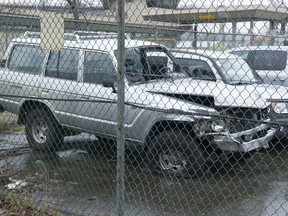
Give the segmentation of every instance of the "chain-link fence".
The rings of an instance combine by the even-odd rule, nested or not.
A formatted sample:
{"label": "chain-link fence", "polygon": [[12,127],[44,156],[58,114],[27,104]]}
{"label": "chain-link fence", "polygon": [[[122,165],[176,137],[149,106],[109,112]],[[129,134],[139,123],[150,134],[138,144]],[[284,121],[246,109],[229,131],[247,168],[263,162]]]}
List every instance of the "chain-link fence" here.
{"label": "chain-link fence", "polygon": [[288,6],[285,1],[232,1],[146,0],[118,0],[66,0],[58,1],[6,0],[0,2],[1,65],[0,70],[0,170],[1,174],[0,215],[194,215],[270,215],[287,216],[288,212],[288,166],[287,155],[288,79],[286,37]]}

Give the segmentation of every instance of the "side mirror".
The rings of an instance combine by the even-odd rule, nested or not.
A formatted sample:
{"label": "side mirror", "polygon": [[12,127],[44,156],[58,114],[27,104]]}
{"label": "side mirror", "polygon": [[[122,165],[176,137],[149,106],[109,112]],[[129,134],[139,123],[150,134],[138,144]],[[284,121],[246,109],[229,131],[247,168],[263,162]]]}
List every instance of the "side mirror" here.
{"label": "side mirror", "polygon": [[113,92],[113,93],[117,93],[117,91],[113,81],[109,80],[105,80],[104,82],[103,80],[103,86],[107,88],[112,88]]}
{"label": "side mirror", "polygon": [[6,59],[2,59],[4,60],[0,61],[0,67],[5,67],[6,61]]}

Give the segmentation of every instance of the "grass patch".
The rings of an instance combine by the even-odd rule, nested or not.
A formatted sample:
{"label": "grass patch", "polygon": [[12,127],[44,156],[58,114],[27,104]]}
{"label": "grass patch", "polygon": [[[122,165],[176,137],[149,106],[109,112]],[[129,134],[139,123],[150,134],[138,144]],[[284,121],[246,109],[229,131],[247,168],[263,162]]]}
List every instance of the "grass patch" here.
{"label": "grass patch", "polygon": [[2,112],[4,113],[0,113],[0,133],[7,133],[16,132],[24,130],[24,126],[23,125],[19,125],[17,124],[17,120],[18,116],[15,114],[14,114],[7,112]]}

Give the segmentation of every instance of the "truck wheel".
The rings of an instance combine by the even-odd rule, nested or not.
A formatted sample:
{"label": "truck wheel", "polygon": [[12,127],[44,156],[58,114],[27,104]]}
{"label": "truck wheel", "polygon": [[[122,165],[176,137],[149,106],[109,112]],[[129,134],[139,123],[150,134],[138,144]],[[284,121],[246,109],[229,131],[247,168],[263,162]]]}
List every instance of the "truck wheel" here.
{"label": "truck wheel", "polygon": [[200,177],[204,175],[205,169],[205,162],[202,151],[199,145],[195,139],[186,133],[179,131],[164,131],[154,137],[148,145],[147,158],[146,157],[147,164],[151,171],[155,171],[161,174],[182,177]]}
{"label": "truck wheel", "polygon": [[46,111],[42,109],[35,109],[33,110],[32,110],[28,113],[25,125],[25,130],[27,139],[29,144],[31,148],[35,150],[46,151],[46,150],[51,151],[56,150],[56,148],[62,144],[64,138],[62,132],[61,127],[56,121],[54,117],[51,113]]}

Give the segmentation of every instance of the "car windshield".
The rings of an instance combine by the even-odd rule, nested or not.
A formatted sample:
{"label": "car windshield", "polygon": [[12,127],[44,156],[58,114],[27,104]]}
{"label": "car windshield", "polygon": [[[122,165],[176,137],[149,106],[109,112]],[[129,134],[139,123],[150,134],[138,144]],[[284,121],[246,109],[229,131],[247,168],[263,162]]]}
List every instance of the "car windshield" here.
{"label": "car windshield", "polygon": [[225,81],[230,84],[243,84],[262,83],[261,79],[256,73],[248,64],[246,61],[240,58],[224,58],[222,59],[215,59],[216,64],[217,64],[220,69],[221,74]]}

